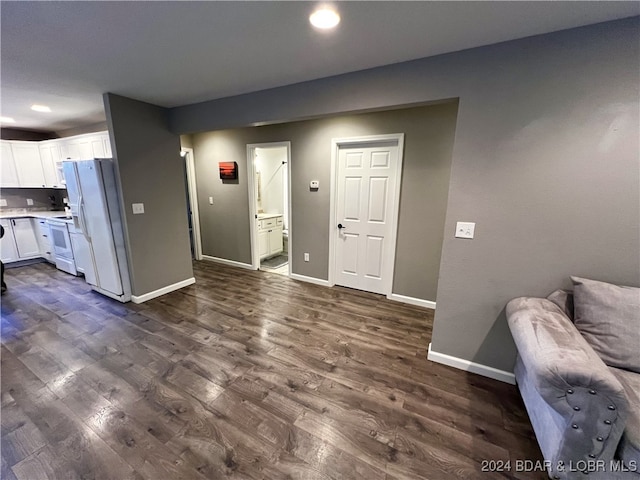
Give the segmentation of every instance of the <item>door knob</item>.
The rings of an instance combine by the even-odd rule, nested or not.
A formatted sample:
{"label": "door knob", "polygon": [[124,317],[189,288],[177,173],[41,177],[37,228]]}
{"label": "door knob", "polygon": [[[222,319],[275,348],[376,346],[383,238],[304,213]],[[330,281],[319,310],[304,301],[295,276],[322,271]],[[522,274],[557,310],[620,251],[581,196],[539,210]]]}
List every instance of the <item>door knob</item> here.
{"label": "door knob", "polygon": [[341,230],[341,229],[345,229],[347,227],[343,226],[340,222],[337,227]]}

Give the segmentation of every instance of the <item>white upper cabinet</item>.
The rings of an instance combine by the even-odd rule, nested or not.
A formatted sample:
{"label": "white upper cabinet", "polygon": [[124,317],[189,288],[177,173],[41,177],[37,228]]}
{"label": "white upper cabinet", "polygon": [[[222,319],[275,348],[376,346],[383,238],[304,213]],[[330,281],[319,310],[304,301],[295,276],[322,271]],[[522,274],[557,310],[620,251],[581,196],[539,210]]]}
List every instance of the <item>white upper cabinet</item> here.
{"label": "white upper cabinet", "polygon": [[94,153],[94,143],[92,139],[88,138],[85,138],[78,141],[80,156],[80,160],[84,160],[91,159],[95,158]]}
{"label": "white upper cabinet", "polygon": [[103,139],[101,135],[97,135],[91,138],[91,147],[93,156],[90,158],[106,158],[104,147],[104,143]]}
{"label": "white upper cabinet", "polygon": [[66,139],[62,139],[60,143],[60,148],[62,160],[80,160],[81,157],[79,144],[72,141]]}
{"label": "white upper cabinet", "polygon": [[78,160],[83,160],[97,158],[105,158],[110,157],[110,149],[106,151],[105,137],[109,145],[109,136],[107,132],[100,132],[100,133],[80,135],[75,137],[70,137],[60,140],[61,151],[63,159]]}
{"label": "white upper cabinet", "polygon": [[19,187],[20,186],[14,160],[10,141],[0,141],[0,183],[0,187],[7,188]]}
{"label": "white upper cabinet", "polygon": [[62,172],[60,145],[56,142],[46,141],[44,142],[39,142],[40,155],[45,178],[45,185],[50,188],[64,188],[65,184]]}
{"label": "white upper cabinet", "polygon": [[81,160],[97,158],[108,158],[112,156],[110,141],[108,132],[100,132],[70,137],[41,141],[11,141],[0,140],[0,188],[66,188],[62,167],[62,160]]}
{"label": "white upper cabinet", "polygon": [[32,187],[41,188],[46,186],[44,172],[40,157],[39,147],[37,142],[15,141],[10,142],[20,187]]}
{"label": "white upper cabinet", "polygon": [[112,158],[112,153],[110,139],[108,132],[105,132],[99,135],[101,136],[103,142],[104,154],[105,158]]}

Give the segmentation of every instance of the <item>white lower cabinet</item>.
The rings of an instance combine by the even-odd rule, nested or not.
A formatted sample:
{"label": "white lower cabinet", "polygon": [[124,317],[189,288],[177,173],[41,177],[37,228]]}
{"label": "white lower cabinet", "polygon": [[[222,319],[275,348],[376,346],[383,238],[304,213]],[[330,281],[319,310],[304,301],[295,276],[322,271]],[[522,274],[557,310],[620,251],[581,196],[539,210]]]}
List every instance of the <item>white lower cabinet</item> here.
{"label": "white lower cabinet", "polygon": [[277,227],[269,231],[269,254],[270,256],[278,254],[283,251],[283,231],[282,227]]}
{"label": "white lower cabinet", "polygon": [[258,235],[259,251],[260,259],[266,258],[269,254],[269,232],[265,230],[259,230]]}
{"label": "white lower cabinet", "polygon": [[258,220],[258,243],[260,260],[269,257],[277,255],[283,251],[283,231],[282,216],[276,216]]}
{"label": "white lower cabinet", "polygon": [[40,256],[40,247],[34,227],[32,218],[17,218],[12,220],[14,234],[19,258],[22,259],[38,257]]}
{"label": "white lower cabinet", "polygon": [[13,219],[2,219],[1,223],[5,230],[4,236],[2,239],[1,250],[2,248],[1,256],[3,263],[8,263],[20,260],[40,257],[41,253],[39,241],[34,226],[34,220],[31,218],[17,218]]}
{"label": "white lower cabinet", "polygon": [[55,259],[53,251],[53,247],[50,234],[49,227],[45,219],[36,219],[36,229],[38,236],[40,252],[40,256],[41,256],[51,263],[55,263]]}
{"label": "white lower cabinet", "polygon": [[17,247],[15,241],[11,220],[7,219],[1,219],[0,223],[4,229],[4,234],[0,242],[0,258],[3,263],[10,263],[19,260]]}

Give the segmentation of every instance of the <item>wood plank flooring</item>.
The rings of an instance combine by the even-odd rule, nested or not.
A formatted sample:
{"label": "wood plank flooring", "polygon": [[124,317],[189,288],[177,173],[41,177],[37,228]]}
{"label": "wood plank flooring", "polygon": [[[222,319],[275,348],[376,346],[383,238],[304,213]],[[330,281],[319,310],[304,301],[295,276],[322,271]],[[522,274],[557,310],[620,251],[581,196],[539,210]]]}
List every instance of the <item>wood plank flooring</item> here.
{"label": "wood plank flooring", "polygon": [[427,361],[426,354],[431,335],[433,311],[389,301],[380,296],[341,288],[327,288],[294,281],[282,275],[249,271],[203,262],[194,262],[196,284],[140,305],[121,304],[91,291],[84,282],[44,263],[5,271],[9,290],[2,298],[1,397],[2,478],[24,480],[57,479],[379,479],[544,479],[544,472],[508,472],[482,471],[483,461],[542,460],[526,412],[515,387]]}

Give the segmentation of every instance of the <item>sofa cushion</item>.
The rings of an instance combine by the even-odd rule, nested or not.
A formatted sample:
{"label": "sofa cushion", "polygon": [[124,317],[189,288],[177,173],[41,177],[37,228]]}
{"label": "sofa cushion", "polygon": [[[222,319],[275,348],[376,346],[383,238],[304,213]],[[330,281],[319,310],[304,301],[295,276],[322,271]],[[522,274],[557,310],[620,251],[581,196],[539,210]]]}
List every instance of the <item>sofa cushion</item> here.
{"label": "sofa cushion", "polygon": [[622,287],[603,282],[575,277],[571,277],[574,284],[574,322],[579,331],[607,365],[630,370],[640,373],[640,288]]}
{"label": "sofa cushion", "polygon": [[640,375],[633,372],[615,368],[609,368],[620,382],[625,390],[629,403],[629,413],[622,438],[618,450],[618,454],[620,458],[627,465],[636,465],[640,466]]}

